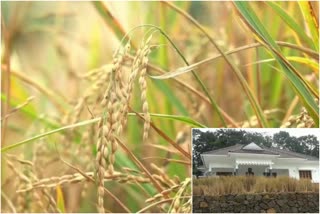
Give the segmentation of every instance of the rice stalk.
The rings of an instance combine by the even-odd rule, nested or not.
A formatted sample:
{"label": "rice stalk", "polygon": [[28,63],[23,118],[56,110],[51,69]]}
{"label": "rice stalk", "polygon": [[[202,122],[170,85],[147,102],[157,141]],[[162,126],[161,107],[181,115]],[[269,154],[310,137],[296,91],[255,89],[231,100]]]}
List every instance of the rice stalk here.
{"label": "rice stalk", "polygon": [[[178,191],[176,195],[174,196],[174,200],[173,200],[171,205],[169,209],[169,212],[172,213],[179,213],[183,207],[186,207],[186,205],[184,205],[182,204],[184,199],[181,197],[184,195],[186,195],[187,188],[190,184],[191,183],[191,179],[190,178],[186,178],[181,184],[181,186]],[[191,206],[191,200],[189,199],[187,203],[187,206],[192,207]]]}

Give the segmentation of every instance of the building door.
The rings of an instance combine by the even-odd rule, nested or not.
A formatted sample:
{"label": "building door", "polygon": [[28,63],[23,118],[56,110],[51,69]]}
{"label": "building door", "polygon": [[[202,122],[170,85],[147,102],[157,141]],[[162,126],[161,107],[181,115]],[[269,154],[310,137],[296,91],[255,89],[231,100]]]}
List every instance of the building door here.
{"label": "building door", "polygon": [[299,175],[300,179],[312,179],[312,175],[311,170],[299,170]]}

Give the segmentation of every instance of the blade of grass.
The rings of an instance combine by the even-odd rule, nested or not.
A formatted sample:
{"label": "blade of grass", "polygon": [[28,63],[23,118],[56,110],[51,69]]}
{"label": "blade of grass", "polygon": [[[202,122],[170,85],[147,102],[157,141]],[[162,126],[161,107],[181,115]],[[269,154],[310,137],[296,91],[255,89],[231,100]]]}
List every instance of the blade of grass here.
{"label": "blade of grass", "polygon": [[[296,62],[307,66],[311,68],[314,74],[318,76],[319,65],[316,61],[315,63],[314,61],[304,57],[292,56],[286,56],[287,60],[292,62]],[[276,61],[276,59],[272,58],[271,59],[267,59],[261,60],[244,65],[246,66],[253,65],[253,64],[266,63]]]}
{"label": "blade of grass", "polygon": [[[280,69],[273,66],[269,66],[271,67],[275,70],[279,72],[282,72],[282,70],[280,70]],[[319,127],[319,119],[318,121],[314,121],[316,125],[316,127]],[[301,99],[299,95],[297,95],[300,101],[301,101]],[[311,117],[313,116],[311,115],[310,115]],[[291,85],[292,85],[292,84],[291,83]],[[318,113],[319,113],[319,112],[318,111]],[[309,114],[310,114],[310,113],[309,112]]]}
{"label": "blade of grass", "polygon": [[284,79],[283,74],[282,76],[280,72],[275,72],[269,68],[270,70],[268,71],[271,76],[270,81],[271,79],[270,86],[270,100],[268,100],[269,104],[269,105],[271,108],[279,106],[281,103],[281,98],[283,95],[283,90],[285,82]]}
{"label": "blade of grass", "polygon": [[[12,78],[12,96],[11,98],[13,99],[22,101],[23,100],[30,96],[30,91],[26,90],[25,84],[21,84],[22,81],[18,78],[13,75]],[[28,109],[33,110],[31,111],[36,111],[35,105],[34,104],[30,104],[32,105],[29,105]],[[11,103],[10,104],[11,106]]]}
{"label": "blade of grass", "polygon": [[[187,152],[178,144],[171,139],[163,132],[158,128],[151,122],[150,125],[155,131],[169,143],[175,148],[184,156],[188,159],[191,159],[191,155]],[[145,119],[138,113],[134,111],[129,107],[129,109],[133,112],[140,118],[143,120]]]}
{"label": "blade of grass", "polygon": [[[314,59],[317,60],[319,59],[319,54],[316,52],[312,50],[291,43],[280,41],[274,41],[280,46],[290,48],[294,50],[298,50],[302,52],[307,54]],[[207,58],[191,65],[180,68],[177,70],[187,70],[189,71],[198,67],[201,65],[204,65],[221,57],[223,56],[221,54],[217,54],[215,55]],[[260,43],[253,43],[247,45],[241,46],[232,50],[226,51],[225,54],[230,55],[245,50],[258,47],[264,46]],[[162,73],[166,73],[161,69],[152,64],[147,65],[149,66],[153,69],[158,71]]]}
{"label": "blade of grass", "polygon": [[[210,94],[207,88],[202,81],[198,75],[193,71],[191,71],[193,75],[198,83],[209,99],[213,108],[217,113],[224,127],[227,127],[227,125],[217,104]],[[152,26],[157,29],[161,32],[161,33],[170,43],[182,59],[185,63],[187,65],[189,65],[188,61],[186,59],[182,53],[170,38],[162,29],[155,26]]]}
{"label": "blade of grass", "polygon": [[[173,71],[167,72],[163,71],[157,67],[154,67],[156,66],[150,64],[149,66],[153,69],[163,74],[161,75],[149,75],[151,78],[156,79],[167,79],[178,76],[185,73],[189,72],[194,69],[202,65],[204,65],[213,61],[221,57],[222,57],[221,53],[216,55],[212,56],[191,65],[179,68]],[[280,46],[287,47],[297,50],[299,50],[311,56],[315,59],[318,60],[319,56],[317,53],[312,51],[312,50],[289,43],[280,41],[275,42]],[[262,44],[260,43],[252,43],[254,44],[250,44],[239,47],[229,51],[225,52],[225,54],[229,55],[240,52],[241,51],[262,46]],[[176,80],[178,83],[183,85],[195,93],[197,92],[194,89],[184,85],[185,84],[177,79],[173,79]]]}
{"label": "blade of grass", "polygon": [[62,190],[60,185],[59,184],[56,188],[56,194],[57,208],[60,212],[65,213],[66,211],[65,206],[65,202]]}
{"label": "blade of grass", "polygon": [[160,1],[163,3],[169,6],[196,26],[209,40],[215,47],[223,57],[232,69],[236,75],[249,100],[252,107],[254,111],[257,116],[259,123],[261,127],[268,127],[268,123],[259,104],[253,94],[246,80],[243,76],[241,72],[227,56],[221,49],[214,40],[202,26],[192,17],[187,13],[174,5],[170,2],[164,1]]}
{"label": "blade of grass", "polygon": [[[102,1],[94,1],[92,2],[91,2],[100,15],[108,26],[109,26],[111,30],[113,30],[118,39],[121,40],[121,39],[125,34],[126,36],[126,32],[121,24],[113,15],[107,7]],[[136,44],[135,46],[131,40],[131,44],[136,50]]]}
{"label": "blade of grass", "polygon": [[[188,111],[187,110],[182,104],[180,100],[174,94],[167,84],[159,81],[156,81],[156,80],[152,82],[166,95],[166,99],[170,100],[170,103],[175,106],[180,113],[185,116],[189,115]],[[165,111],[168,112],[170,115],[170,111]]]}
{"label": "blade of grass", "polygon": [[[264,74],[260,76],[266,77],[267,82],[268,86],[266,84],[263,86],[268,87],[268,91],[263,91],[264,95],[269,97],[263,100],[263,105],[269,107],[267,108],[281,107],[286,104],[283,100],[284,93],[286,88],[286,83],[282,74],[278,72],[274,72],[271,67],[264,64],[260,64],[260,71],[264,71],[258,74]],[[293,32],[292,33],[290,31],[291,29],[286,26],[280,16],[273,11],[272,12],[272,8],[267,8],[270,6],[264,5],[267,10],[261,14],[261,23],[267,23],[272,19],[272,28],[269,28],[269,34],[276,38],[280,37],[287,31],[291,33],[289,36],[293,35],[292,39],[296,39],[297,43],[301,45],[301,41],[300,41],[298,36]],[[260,53],[263,52],[257,60],[273,57],[267,50],[261,50]],[[278,3],[283,7],[287,5],[287,3],[283,2]],[[259,9],[258,4],[253,4],[254,9]],[[283,49],[283,53],[291,51],[290,49]],[[276,62],[270,63],[274,66],[278,63]],[[248,32],[249,37],[252,33],[248,29]],[[279,31],[283,27],[286,31]],[[239,22],[240,26],[243,23]]]}
{"label": "blade of grass", "polygon": [[[130,167],[128,168],[134,169],[138,171],[139,171],[139,169],[136,165],[125,153],[121,152],[117,152],[116,155],[116,159],[117,161],[115,163],[115,168]],[[150,184],[146,184],[142,186],[144,187],[144,189],[149,195],[153,195],[157,191],[154,187],[154,186]],[[138,190],[136,188],[134,189],[140,192],[140,189]]]}
{"label": "blade of grass", "polygon": [[[40,84],[35,80],[27,76],[20,72],[14,70],[10,70],[11,74],[29,85],[36,89],[43,94],[48,97],[50,101],[54,104],[59,111],[63,113],[67,113],[65,109],[69,109],[70,107],[63,97],[61,97],[53,91]],[[6,72],[7,72],[7,67],[3,65],[1,65],[1,69]]]}
{"label": "blade of grass", "polygon": [[[27,98],[27,100],[11,109],[11,111],[7,113],[7,114],[2,117],[1,117],[0,121],[1,121],[6,118],[9,117],[18,112],[23,108],[29,104],[30,104],[30,103],[34,98],[34,96],[30,96],[32,97]],[[11,99],[10,100],[11,102]]]}
{"label": "blade of grass", "polygon": [[[262,86],[268,88],[268,90],[263,90],[263,97],[268,97],[268,99],[263,99],[261,105],[265,106],[268,108],[281,107],[283,104],[281,97],[283,96],[283,91],[285,83],[284,78],[281,73],[277,72],[273,72],[272,68],[264,64],[260,64],[260,71],[264,71],[259,73],[268,83]],[[266,5],[266,11],[261,12],[261,17],[263,24],[264,22],[268,23],[272,19],[272,28],[268,29],[270,34],[275,37],[280,37],[283,32],[278,31],[283,25],[283,21],[280,17],[275,14]],[[263,50],[259,50],[259,59],[269,58],[270,54],[267,50],[261,49]],[[249,37],[252,33],[247,29],[247,34]],[[255,9],[259,8],[258,4],[254,4],[253,6],[256,6]],[[241,25],[241,20],[239,20],[237,25]],[[252,39],[256,40],[256,37],[252,37]],[[283,5],[286,3],[278,3]],[[289,51],[287,48],[285,51]],[[276,65],[276,62],[272,63]],[[271,12],[266,12],[269,10]]]}
{"label": "blade of grass", "polygon": [[[208,127],[190,118],[185,116],[175,115],[166,115],[166,119],[178,121],[184,122],[192,127],[196,128],[196,127],[200,128],[204,128]],[[151,116],[155,118],[163,118],[164,116],[165,115],[161,114],[152,113]]]}
{"label": "blade of grass", "polygon": [[294,89],[299,96],[302,102],[308,111],[310,115],[313,119],[317,126],[319,126],[319,108],[314,99],[312,93],[318,99],[318,93],[312,89],[308,83],[304,79],[300,73],[290,64],[280,52],[279,46],[275,42],[265,29],[252,9],[247,2],[233,2],[240,16],[246,24],[252,31],[256,35],[263,41],[263,43],[270,52],[281,66],[283,72],[289,80]]}
{"label": "blade of grass", "polygon": [[309,46],[314,48],[316,49],[313,42],[307,34],[306,34],[304,29],[298,25],[294,19],[284,10],[276,3],[271,1],[267,1],[263,3],[265,3],[272,8],[291,29],[299,36],[299,39],[301,39],[306,42]]}
{"label": "blade of grass", "polygon": [[313,72],[316,76],[319,76],[319,63],[312,60],[304,57],[292,56],[288,56],[288,61],[290,61],[303,64],[311,68]]}
{"label": "blade of grass", "polygon": [[[157,83],[157,85],[161,87],[165,87],[167,90],[165,94],[165,98],[163,100],[163,104],[165,111],[169,114],[173,114],[173,109],[171,104],[167,101],[167,97],[171,96],[173,93],[174,95],[173,90],[171,90],[169,83],[168,85],[162,81],[152,81]],[[169,59],[168,50],[167,46],[163,46],[163,47],[159,49],[159,51],[156,56],[159,60],[159,65],[162,67],[170,67],[169,63]],[[161,30],[162,29],[167,29],[168,32],[170,32],[170,29],[168,29],[167,24],[166,17],[168,14],[167,8],[163,7],[163,5],[160,5],[159,10],[158,17]],[[173,123],[173,121],[169,121],[166,123],[161,123],[160,129],[166,132],[168,136],[174,136],[175,132],[175,127]],[[158,39],[160,39],[160,44],[165,44],[166,42],[166,38],[162,36]],[[176,104],[183,106],[181,101],[178,98]],[[175,22],[174,18],[169,20],[173,23]],[[158,6],[158,3],[156,2],[155,6]],[[161,139],[160,141],[164,140],[160,138]]]}
{"label": "blade of grass", "polygon": [[[174,154],[178,154],[180,152],[173,150],[166,145],[167,146],[164,146],[156,144],[147,144],[147,146],[161,150]],[[165,154],[167,154],[166,152]]]}
{"label": "blade of grass", "polygon": [[298,50],[308,55],[314,59],[317,60],[319,59],[319,52],[303,47],[290,43],[281,41],[275,41],[276,44],[280,46],[291,48],[297,50]]}
{"label": "blade of grass", "polygon": [[[194,88],[185,82],[182,81],[178,79],[173,79],[176,83],[185,88],[191,91],[192,92],[204,101],[209,105],[211,105],[211,103],[209,99],[204,95]],[[221,113],[227,121],[233,125],[234,127],[238,127],[237,123],[233,120],[231,116],[230,116],[222,109],[218,106],[219,109]],[[148,65],[148,68],[150,68],[154,70],[159,73],[164,74],[168,72],[166,72],[160,68],[150,63]]]}
{"label": "blade of grass", "polygon": [[[251,30],[263,41],[263,45],[268,47],[271,52],[275,57],[281,66],[284,67],[285,75],[286,73],[288,77],[291,77],[297,79],[297,80],[293,82],[298,84],[302,82],[302,90],[304,89],[303,84],[318,98],[319,97],[318,92],[314,91],[310,86],[304,79],[300,73],[287,61],[285,57],[281,54],[279,46],[276,43],[268,33],[252,9],[249,5],[249,4],[242,2],[235,2],[236,7],[238,10],[240,16]],[[293,76],[291,75],[294,74]]]}
{"label": "blade of grass", "polygon": [[[98,122],[101,118],[96,118],[94,119],[82,121],[78,123],[65,126],[46,132],[32,137],[10,145],[5,147],[1,148],[1,153],[2,153],[25,144],[36,140],[55,133],[62,132],[66,130],[88,125],[94,123]],[[183,122],[198,127],[206,127],[188,117],[181,116],[173,115],[158,114],[152,115],[154,114],[150,114],[152,118],[153,116],[166,119],[172,119]],[[138,113],[129,113],[129,116],[134,116]],[[170,139],[171,142],[175,143]]]}
{"label": "blade of grass", "polygon": [[[163,190],[161,186],[159,184],[154,178],[151,174],[146,168],[139,160],[131,151],[131,150],[127,148],[125,144],[118,138],[116,136],[116,139],[119,144],[122,148],[132,159],[142,171],[144,171],[148,177],[149,177],[153,184],[157,189],[160,192],[164,191]],[[168,198],[167,196],[166,198]]]}
{"label": "blade of grass", "polygon": [[[152,84],[148,85],[148,97],[150,105],[150,110],[153,109],[155,110],[150,112],[164,112],[171,115],[174,114],[180,114],[185,116],[189,115],[185,102],[182,102],[183,97],[177,97],[175,92],[173,89],[173,81],[161,81],[151,80]],[[147,13],[145,21],[149,23],[157,23],[161,29],[165,29],[170,34],[175,28],[177,18],[176,13],[172,13],[172,11],[167,10],[167,8],[157,2],[152,2],[154,3],[148,5],[150,9],[156,13]],[[166,68],[170,67],[170,61],[169,46],[164,45],[151,55],[151,61],[156,62],[159,67]],[[155,121],[153,120],[162,131],[166,133],[169,137],[173,138],[176,134],[176,128],[175,124],[173,120],[169,120],[167,121],[163,120]],[[168,175],[186,175],[186,169],[180,167],[180,170],[175,169],[176,164],[169,164],[167,170]],[[167,145],[166,139],[158,138],[156,143],[160,145]],[[158,42],[161,44],[165,44],[168,42],[164,36],[160,36]],[[164,156],[166,152],[160,151],[159,156]],[[159,92],[165,96],[159,97]],[[192,99],[192,96],[185,96],[189,99]],[[161,104],[159,103],[159,99],[161,99]]]}
{"label": "blade of grass", "polygon": [[313,40],[314,46],[317,51],[319,51],[319,25],[317,19],[315,15],[312,7],[311,2],[307,1],[298,1],[301,11],[304,17],[311,34]]}
{"label": "blade of grass", "polygon": [[[191,65],[179,68],[173,71],[168,72],[160,71],[160,72],[164,74],[158,76],[150,75],[149,76],[154,79],[167,79],[178,76],[185,73],[189,72],[194,69],[195,69],[200,66],[210,63],[215,60],[223,56],[220,54],[216,55],[212,56]],[[289,47],[293,49],[301,50],[303,52],[308,52],[308,53],[313,55],[316,60],[319,58],[319,54],[318,56],[317,53],[310,50],[303,49],[303,47],[296,46],[296,45],[284,42],[275,42],[281,46],[288,47]],[[252,43],[254,44],[250,44],[239,47],[229,51],[225,52],[225,54],[230,55],[245,50],[262,46],[262,44],[260,43]],[[152,69],[155,66],[151,66]],[[160,70],[156,68],[155,68],[155,70]],[[181,84],[178,80],[177,81]]]}
{"label": "blade of grass", "polygon": [[166,161],[178,163],[186,165],[191,165],[191,164],[188,160],[188,162],[180,160],[174,159],[165,158],[159,157],[146,157],[142,159],[145,160],[153,159],[160,160],[166,160]]}
{"label": "blade of grass", "polygon": [[[59,127],[58,123],[56,123],[52,121],[48,120],[48,118],[39,117],[39,114],[38,116],[37,112],[32,111],[28,108],[27,107],[19,109],[20,111],[21,112],[28,117],[33,120],[41,120],[44,124],[44,125],[49,127],[52,128],[57,128]],[[15,107],[16,106],[20,104],[18,103],[21,103],[14,99],[10,99],[10,103],[11,107]],[[3,94],[1,94],[1,100],[5,101],[6,100],[6,96]]]}

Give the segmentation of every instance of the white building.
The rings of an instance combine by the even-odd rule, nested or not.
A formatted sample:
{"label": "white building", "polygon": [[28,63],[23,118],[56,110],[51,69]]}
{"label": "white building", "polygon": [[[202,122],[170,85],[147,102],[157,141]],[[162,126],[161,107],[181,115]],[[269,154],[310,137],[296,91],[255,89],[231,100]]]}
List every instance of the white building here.
{"label": "white building", "polygon": [[207,152],[200,154],[204,165],[205,166],[198,168],[203,171],[205,176],[241,175],[247,175],[249,174],[257,176],[289,176],[296,179],[305,178],[312,179],[313,182],[318,183],[320,179],[319,166],[319,160],[318,158],[289,151],[273,148],[268,148],[256,145],[255,143],[251,143],[247,145],[237,144],[233,146]]}

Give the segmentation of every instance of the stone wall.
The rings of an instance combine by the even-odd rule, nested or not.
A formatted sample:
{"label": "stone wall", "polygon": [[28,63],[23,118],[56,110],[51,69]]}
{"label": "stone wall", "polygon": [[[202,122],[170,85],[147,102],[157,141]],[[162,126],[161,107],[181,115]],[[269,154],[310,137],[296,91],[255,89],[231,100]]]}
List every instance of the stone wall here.
{"label": "stone wall", "polygon": [[238,213],[242,212],[257,213],[263,213],[267,212],[272,213],[299,213],[304,212],[315,213],[319,213],[319,193],[261,193],[259,194],[244,194],[234,195],[212,196],[193,196],[193,213]]}

